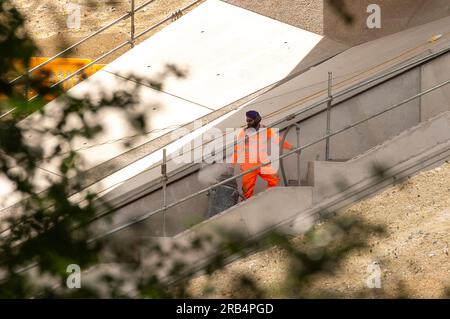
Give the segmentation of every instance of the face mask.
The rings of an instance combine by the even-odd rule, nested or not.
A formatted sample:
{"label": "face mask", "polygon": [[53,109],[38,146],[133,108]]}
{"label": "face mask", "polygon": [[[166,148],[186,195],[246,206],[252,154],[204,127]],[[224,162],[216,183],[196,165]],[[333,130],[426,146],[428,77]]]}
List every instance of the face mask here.
{"label": "face mask", "polygon": [[250,122],[247,122],[247,128],[255,128],[255,129],[259,126],[260,120],[254,120]]}

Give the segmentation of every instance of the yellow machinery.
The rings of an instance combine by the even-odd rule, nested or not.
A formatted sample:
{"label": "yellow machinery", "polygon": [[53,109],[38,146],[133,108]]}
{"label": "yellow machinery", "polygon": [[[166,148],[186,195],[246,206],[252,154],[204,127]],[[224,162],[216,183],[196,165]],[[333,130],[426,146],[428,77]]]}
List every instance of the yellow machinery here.
{"label": "yellow machinery", "polygon": [[[34,80],[41,80],[44,87],[50,87],[71,75],[80,69],[91,63],[91,59],[67,58],[57,58],[35,71],[31,75]],[[94,64],[68,80],[61,83],[61,87],[63,91],[66,91],[103,68],[105,64]],[[10,109],[5,113],[0,110],[0,119],[16,108],[10,103],[3,105],[3,102],[7,100],[6,96],[0,94],[0,109]],[[43,63],[49,59],[45,57],[32,57],[29,62],[29,70]],[[41,102],[47,103],[57,97],[53,94],[46,94]],[[22,63],[18,62],[15,69],[22,73],[26,73]],[[28,90],[27,95],[28,99],[33,98],[38,93],[33,90]],[[19,87],[23,89],[23,84],[19,84]]]}
{"label": "yellow machinery", "polygon": [[[57,58],[33,73],[33,78],[39,78],[39,76],[45,78],[44,83],[46,83],[49,87],[74,73],[80,69],[91,63],[91,59],[67,58]],[[105,66],[102,64],[94,64],[75,76],[61,84],[62,89],[66,91],[71,88],[84,79],[92,75]],[[30,59],[30,69],[48,60],[48,58],[42,57],[34,57]],[[28,97],[31,97],[37,93],[30,92]],[[47,74],[50,76],[45,76]]]}

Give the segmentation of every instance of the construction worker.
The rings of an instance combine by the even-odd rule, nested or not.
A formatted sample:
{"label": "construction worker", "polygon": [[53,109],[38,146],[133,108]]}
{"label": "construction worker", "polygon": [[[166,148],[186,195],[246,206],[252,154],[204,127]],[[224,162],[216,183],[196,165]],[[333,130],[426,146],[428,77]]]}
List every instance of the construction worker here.
{"label": "construction worker", "polygon": [[[257,111],[251,110],[246,113],[246,118],[247,126],[238,132],[237,140],[231,160],[232,164],[240,164],[240,170],[245,171],[270,161],[268,152],[270,147],[273,145],[278,148],[281,139],[276,132],[270,128],[267,128],[261,125],[261,116]],[[244,197],[247,199],[253,195],[258,175],[267,182],[267,188],[278,186],[280,180],[277,173],[277,169],[274,169],[273,165],[269,164],[248,173],[243,176],[242,187]],[[285,141],[283,147],[288,150],[292,149],[291,145]]]}

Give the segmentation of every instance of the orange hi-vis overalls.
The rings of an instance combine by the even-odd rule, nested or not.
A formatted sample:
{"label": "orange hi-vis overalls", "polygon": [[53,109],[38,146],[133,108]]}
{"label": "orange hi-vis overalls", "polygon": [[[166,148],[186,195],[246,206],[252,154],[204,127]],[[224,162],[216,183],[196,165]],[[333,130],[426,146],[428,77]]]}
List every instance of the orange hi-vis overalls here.
{"label": "orange hi-vis overalls", "polygon": [[[257,132],[254,130],[242,129],[238,135],[237,139],[237,143],[234,148],[234,152],[231,159],[231,162],[240,164],[240,170],[245,171],[270,161],[268,151],[271,146],[276,146],[278,149],[281,138],[270,128],[261,127]],[[253,195],[257,177],[258,175],[267,182],[267,188],[278,186],[279,182],[277,171],[270,163],[243,176],[242,187],[244,197],[248,199]],[[282,148],[288,149],[292,148],[291,144],[285,141]]]}

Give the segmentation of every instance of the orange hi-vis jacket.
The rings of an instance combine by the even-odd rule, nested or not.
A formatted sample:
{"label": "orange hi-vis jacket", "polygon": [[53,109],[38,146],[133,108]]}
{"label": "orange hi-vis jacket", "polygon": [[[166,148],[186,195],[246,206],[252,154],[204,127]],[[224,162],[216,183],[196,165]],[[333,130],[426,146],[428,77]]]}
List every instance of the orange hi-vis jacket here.
{"label": "orange hi-vis jacket", "polygon": [[[236,163],[240,164],[240,170],[245,171],[254,167],[270,161],[271,159],[270,154],[274,147],[279,148],[279,144],[282,139],[279,135],[270,128],[262,127],[257,132],[253,129],[249,129],[245,128],[240,131],[237,137],[237,142],[234,148],[234,152],[231,159],[231,163]],[[278,171],[269,164],[262,167],[260,172],[263,174],[276,174]],[[286,141],[282,144],[285,149],[290,149],[292,148],[291,144]]]}

